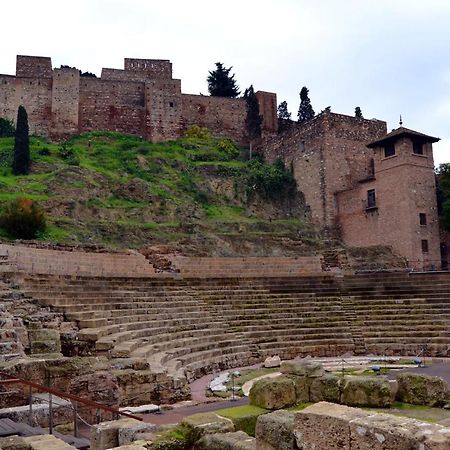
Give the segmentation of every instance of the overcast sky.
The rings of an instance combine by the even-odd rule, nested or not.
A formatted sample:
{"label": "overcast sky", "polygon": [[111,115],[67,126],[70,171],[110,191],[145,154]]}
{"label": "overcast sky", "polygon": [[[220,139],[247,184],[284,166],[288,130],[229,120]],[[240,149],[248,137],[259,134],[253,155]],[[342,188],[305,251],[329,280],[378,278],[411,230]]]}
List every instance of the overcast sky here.
{"label": "overcast sky", "polygon": [[23,0],[2,2],[2,43],[0,63],[0,74],[15,74],[15,54],[51,56],[54,68],[64,64],[99,74],[102,67],[123,68],[123,57],[169,59],[173,62],[174,76],[181,79],[183,93],[207,93],[206,76],[218,60],[231,67],[242,90],[253,83],[255,89],[277,92],[279,102],[286,100],[294,118],[297,114],[300,88],[305,85],[310,89],[310,98],[317,113],[329,105],[333,111],[353,115],[355,106],[361,106],[365,118],[378,118],[387,121],[389,130],[398,126],[399,114],[403,114],[404,126],[439,137],[443,140],[435,146],[435,163],[450,162],[450,0],[444,0],[231,0],[219,2],[200,0],[80,0],[68,2],[61,0]]}

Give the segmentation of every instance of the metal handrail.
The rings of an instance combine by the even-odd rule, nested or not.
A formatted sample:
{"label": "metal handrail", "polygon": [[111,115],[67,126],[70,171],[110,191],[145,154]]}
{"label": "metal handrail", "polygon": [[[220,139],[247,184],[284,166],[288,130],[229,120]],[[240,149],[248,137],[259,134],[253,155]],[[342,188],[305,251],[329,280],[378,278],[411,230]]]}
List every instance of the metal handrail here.
{"label": "metal handrail", "polygon": [[[50,422],[49,429],[51,434],[52,430],[52,395],[69,400],[73,402],[74,413],[75,417],[78,415],[77,410],[77,405],[78,403],[89,407],[95,410],[101,410],[112,413],[117,416],[122,416],[135,419],[140,421],[144,421],[141,417],[121,411],[117,408],[98,403],[92,400],[84,399],[78,396],[33,382],[18,377],[14,377],[7,373],[0,371],[0,376],[7,378],[0,381],[0,385],[21,384],[29,387],[29,397],[30,419],[31,421],[32,407],[32,389],[33,389],[50,394],[49,401],[50,413],[49,422]],[[76,418],[74,422],[75,426],[75,436],[77,433],[77,429]]]}

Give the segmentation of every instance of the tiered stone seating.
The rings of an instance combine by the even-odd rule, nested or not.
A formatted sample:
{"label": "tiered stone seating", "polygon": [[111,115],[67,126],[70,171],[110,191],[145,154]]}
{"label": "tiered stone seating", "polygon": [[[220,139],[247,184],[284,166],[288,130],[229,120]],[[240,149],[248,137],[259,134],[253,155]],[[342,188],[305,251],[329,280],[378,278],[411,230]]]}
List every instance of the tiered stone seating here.
{"label": "tiered stone seating", "polygon": [[0,268],[0,271],[14,270],[16,272],[24,272],[30,274],[45,274],[87,276],[118,276],[137,277],[141,276],[150,277],[160,277],[164,275],[156,273],[152,265],[147,261],[143,255],[135,252],[111,253],[101,253],[44,249],[0,244],[0,263],[8,268]]}
{"label": "tiered stone seating", "polygon": [[188,257],[175,256],[171,258],[172,262],[180,271],[181,275],[185,278],[229,278],[270,277],[277,276],[282,277],[318,274],[322,272],[320,256],[283,257]]}
{"label": "tiered stone seating", "polygon": [[[180,375],[184,370],[189,380],[211,371],[255,363],[270,355],[279,354],[283,359],[309,355],[334,356],[349,352],[354,353],[418,354],[427,344],[429,355],[446,355],[450,345],[450,274],[419,274],[397,273],[371,274],[340,277],[318,271],[319,258],[175,258],[174,263],[180,270],[180,276],[161,278],[140,255],[94,255],[91,271],[103,267],[105,272],[80,276],[61,273],[69,270],[70,257],[63,255],[61,260],[66,262],[60,266],[58,260],[45,272],[45,265],[22,278],[22,285],[35,300],[64,314],[68,320],[76,321],[79,327],[78,339],[89,344],[94,352],[114,358],[146,358],[154,371],[166,371]],[[59,271],[53,267],[65,267]]]}

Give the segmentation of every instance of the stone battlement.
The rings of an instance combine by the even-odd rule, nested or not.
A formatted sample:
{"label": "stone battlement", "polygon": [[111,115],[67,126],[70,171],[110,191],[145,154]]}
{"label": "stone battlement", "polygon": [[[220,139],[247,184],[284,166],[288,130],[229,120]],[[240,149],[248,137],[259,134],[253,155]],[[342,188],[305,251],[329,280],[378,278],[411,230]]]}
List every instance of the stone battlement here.
{"label": "stone battlement", "polygon": [[[0,116],[15,120],[20,103],[27,109],[31,133],[47,136],[56,139],[63,139],[78,133],[93,131],[115,131],[144,137],[153,142],[177,139],[193,124],[208,127],[214,135],[231,138],[241,145],[247,144],[245,129],[246,105],[244,100],[181,94],[181,80],[173,79],[171,62],[167,60],[125,58],[124,69],[103,68],[101,78],[80,76],[79,71],[70,68],[52,69],[51,58],[18,55],[17,59],[16,76],[0,75],[0,97],[5,100],[0,106]],[[276,93],[257,92],[261,113],[263,117],[263,130],[266,135],[277,131],[277,111]]]}

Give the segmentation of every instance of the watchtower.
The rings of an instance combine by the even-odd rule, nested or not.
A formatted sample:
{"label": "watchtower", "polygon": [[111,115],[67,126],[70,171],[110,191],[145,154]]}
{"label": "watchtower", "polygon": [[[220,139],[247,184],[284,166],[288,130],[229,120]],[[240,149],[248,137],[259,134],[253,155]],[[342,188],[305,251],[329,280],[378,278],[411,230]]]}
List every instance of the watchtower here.
{"label": "watchtower", "polygon": [[407,258],[410,267],[417,269],[438,269],[441,265],[438,218],[432,145],[440,139],[405,128],[401,126],[384,137],[368,144],[368,148],[373,149],[373,173],[361,182],[359,188],[340,194],[337,199],[339,206],[339,217],[344,239],[349,245],[390,245],[400,254]]}

